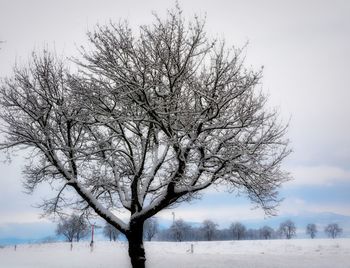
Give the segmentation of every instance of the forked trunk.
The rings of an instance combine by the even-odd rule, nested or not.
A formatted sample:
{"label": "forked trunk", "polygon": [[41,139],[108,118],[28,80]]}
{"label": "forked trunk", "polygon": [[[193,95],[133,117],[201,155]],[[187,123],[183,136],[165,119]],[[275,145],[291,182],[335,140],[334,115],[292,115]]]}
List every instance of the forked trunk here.
{"label": "forked trunk", "polygon": [[131,223],[130,226],[130,230],[127,235],[128,242],[129,244],[129,248],[128,250],[131,261],[132,267],[135,268],[144,268],[146,259],[145,256],[145,252],[143,244],[143,222],[139,223]]}

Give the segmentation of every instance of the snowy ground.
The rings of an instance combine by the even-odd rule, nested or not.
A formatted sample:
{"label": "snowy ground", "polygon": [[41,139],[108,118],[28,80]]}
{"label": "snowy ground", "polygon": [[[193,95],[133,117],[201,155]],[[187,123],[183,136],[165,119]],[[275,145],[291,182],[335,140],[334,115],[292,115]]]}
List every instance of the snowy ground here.
{"label": "snowy ground", "polygon": [[[191,242],[185,242],[178,243],[172,242],[153,242],[145,243],[147,258],[147,267],[158,268],[203,267],[218,268],[222,267],[267,268],[310,268],[314,267],[321,268],[350,268],[350,239],[320,239],[310,240],[296,239],[293,240],[243,241],[201,242],[193,242],[194,248],[194,254],[189,253]],[[127,252],[127,243],[96,242],[95,248],[92,253],[87,242],[74,244],[73,250],[70,252],[70,244],[66,243],[23,245],[17,246],[16,252],[13,247],[0,248],[0,268],[42,268],[46,267],[55,268],[119,268],[130,267]]]}

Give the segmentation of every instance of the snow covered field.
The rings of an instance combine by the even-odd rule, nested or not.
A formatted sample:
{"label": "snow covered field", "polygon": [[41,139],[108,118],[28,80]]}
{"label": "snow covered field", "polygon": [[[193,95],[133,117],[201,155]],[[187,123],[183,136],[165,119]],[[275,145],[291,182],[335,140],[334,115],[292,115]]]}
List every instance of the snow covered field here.
{"label": "snow covered field", "polygon": [[[317,239],[313,240],[296,239],[291,240],[244,241],[194,242],[194,254],[189,253],[191,242],[151,242],[145,243],[147,258],[147,267],[157,268],[204,267],[217,268],[221,267],[268,268],[310,268],[314,267],[321,268],[350,268],[350,239]],[[87,242],[75,244],[71,252],[69,243],[18,245],[16,252],[13,246],[0,249],[0,268],[6,268],[113,268],[130,267],[127,252],[127,244],[120,242],[113,243],[107,242],[97,242],[92,253]]]}

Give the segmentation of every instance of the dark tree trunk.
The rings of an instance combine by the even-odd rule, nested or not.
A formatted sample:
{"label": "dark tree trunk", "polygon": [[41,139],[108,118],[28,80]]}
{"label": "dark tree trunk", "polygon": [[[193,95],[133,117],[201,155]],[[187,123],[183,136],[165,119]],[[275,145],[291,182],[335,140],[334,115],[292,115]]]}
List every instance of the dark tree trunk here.
{"label": "dark tree trunk", "polygon": [[129,245],[129,249],[128,250],[131,261],[132,267],[135,268],[144,268],[146,259],[145,256],[145,252],[143,244],[143,222],[130,222],[130,229],[127,235],[127,237]]}

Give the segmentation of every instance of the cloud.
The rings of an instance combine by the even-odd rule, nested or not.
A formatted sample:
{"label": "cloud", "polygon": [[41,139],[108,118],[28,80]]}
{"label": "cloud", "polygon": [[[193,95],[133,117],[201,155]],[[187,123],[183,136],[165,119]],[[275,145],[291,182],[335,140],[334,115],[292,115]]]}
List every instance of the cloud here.
{"label": "cloud", "polygon": [[281,204],[278,210],[278,214],[283,216],[284,215],[294,215],[296,216],[306,212],[319,213],[331,212],[343,215],[350,216],[350,208],[347,203],[332,203],[320,204],[306,201],[305,199],[293,197],[287,197]]}
{"label": "cloud", "polygon": [[286,182],[286,186],[292,186],[313,185],[323,185],[327,186],[332,185],[336,183],[343,182],[350,182],[350,171],[334,166],[299,166],[290,169],[291,176],[293,177],[293,180],[287,183]]}
{"label": "cloud", "polygon": [[16,209],[17,210],[6,212],[2,212],[0,223],[0,224],[5,223],[13,222],[20,223],[36,222],[40,222],[41,220],[40,215],[40,211],[33,211],[27,210],[27,211]]}
{"label": "cloud", "polygon": [[0,168],[1,172],[0,177],[0,224],[11,222],[23,223],[40,221],[39,220],[42,210],[34,206],[42,202],[43,198],[49,198],[53,193],[49,185],[47,184],[40,185],[36,191],[31,195],[24,193],[24,188],[22,184],[23,176],[21,172],[24,159],[21,157],[14,157],[11,164],[5,164],[0,161]]}

